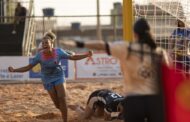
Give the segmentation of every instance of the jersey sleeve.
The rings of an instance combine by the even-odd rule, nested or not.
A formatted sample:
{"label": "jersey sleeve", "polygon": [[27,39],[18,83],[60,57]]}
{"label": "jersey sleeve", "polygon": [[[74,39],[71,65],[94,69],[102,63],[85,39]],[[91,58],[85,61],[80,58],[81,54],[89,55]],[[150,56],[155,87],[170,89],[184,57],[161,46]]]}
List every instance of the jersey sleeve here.
{"label": "jersey sleeve", "polygon": [[121,58],[125,55],[127,54],[128,50],[128,43],[124,41],[116,41],[118,42],[110,43],[109,44],[109,50],[111,55],[115,57],[120,59]]}
{"label": "jersey sleeve", "polygon": [[72,55],[68,53],[64,50],[59,48],[58,51],[60,58],[65,59],[67,59]]}
{"label": "jersey sleeve", "polygon": [[30,65],[34,66],[39,63],[40,63],[40,54],[38,52],[33,59],[32,57],[32,60],[30,64]]}

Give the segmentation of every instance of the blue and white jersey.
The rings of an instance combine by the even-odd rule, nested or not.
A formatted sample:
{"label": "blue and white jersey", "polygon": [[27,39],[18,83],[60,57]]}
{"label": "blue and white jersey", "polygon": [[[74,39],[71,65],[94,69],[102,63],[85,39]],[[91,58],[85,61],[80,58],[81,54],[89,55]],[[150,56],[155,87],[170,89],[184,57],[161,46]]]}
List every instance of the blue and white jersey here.
{"label": "blue and white jersey", "polygon": [[180,38],[185,38],[190,39],[190,29],[184,28],[178,28],[174,30],[172,34],[172,36],[176,36]]}

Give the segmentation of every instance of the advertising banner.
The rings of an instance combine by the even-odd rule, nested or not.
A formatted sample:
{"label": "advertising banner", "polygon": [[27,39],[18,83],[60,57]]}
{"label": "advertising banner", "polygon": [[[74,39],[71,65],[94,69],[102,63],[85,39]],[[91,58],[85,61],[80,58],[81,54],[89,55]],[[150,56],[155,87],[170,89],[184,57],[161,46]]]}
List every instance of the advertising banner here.
{"label": "advertising banner", "polygon": [[77,79],[84,78],[119,78],[121,77],[121,73],[119,61],[115,58],[107,55],[108,54],[97,54],[99,53],[93,55],[93,56],[82,60],[76,61],[76,77]]}
{"label": "advertising banner", "polygon": [[15,68],[22,67],[28,65],[29,61],[28,62],[28,57],[25,57],[15,56],[13,57],[0,57],[0,80],[17,80],[19,81],[28,80],[29,76],[29,73],[28,72],[22,73],[11,73],[8,71],[8,67],[10,66],[14,66],[12,67]]}

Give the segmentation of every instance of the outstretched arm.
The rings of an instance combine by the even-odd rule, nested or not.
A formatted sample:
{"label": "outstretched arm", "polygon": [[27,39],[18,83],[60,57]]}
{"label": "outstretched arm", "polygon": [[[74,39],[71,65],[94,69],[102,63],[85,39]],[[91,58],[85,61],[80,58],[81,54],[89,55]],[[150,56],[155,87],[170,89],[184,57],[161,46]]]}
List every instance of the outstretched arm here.
{"label": "outstretched arm", "polygon": [[106,43],[102,41],[98,41],[94,42],[85,42],[84,46],[87,48],[92,49],[101,50],[105,51],[106,49],[106,44],[105,46]]}
{"label": "outstretched arm", "polygon": [[33,65],[29,65],[31,64],[28,65],[20,68],[15,69],[11,66],[8,67],[9,72],[24,72],[28,71],[33,68]]}
{"label": "outstretched arm", "polygon": [[121,52],[125,52],[128,46],[128,43],[124,41],[119,41],[112,43],[105,42],[101,41],[90,41],[86,42],[72,41],[65,41],[61,43],[63,44],[63,45],[68,47],[72,47],[87,48],[99,50],[105,51],[108,55],[111,55],[117,58],[122,58],[123,56]]}
{"label": "outstretched arm", "polygon": [[72,41],[65,41],[61,43],[63,44],[63,45],[71,47],[75,47],[84,48],[85,47],[86,48],[100,50],[106,51],[106,43],[102,41],[94,41],[88,42],[90,41],[86,42]]}
{"label": "outstretched arm", "polygon": [[79,60],[89,57],[91,57],[93,53],[92,51],[87,52],[89,53],[83,54],[78,54],[72,55],[68,58],[71,60]]}

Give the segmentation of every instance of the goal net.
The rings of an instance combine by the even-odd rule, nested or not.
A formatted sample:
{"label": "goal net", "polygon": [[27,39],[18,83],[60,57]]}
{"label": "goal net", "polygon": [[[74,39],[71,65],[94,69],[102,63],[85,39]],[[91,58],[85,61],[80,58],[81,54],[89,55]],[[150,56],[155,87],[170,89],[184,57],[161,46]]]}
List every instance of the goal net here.
{"label": "goal net", "polygon": [[158,46],[165,48],[172,59],[177,70],[182,70],[186,72],[187,73],[189,73],[190,65],[190,40],[190,32],[189,28],[190,22],[190,4],[189,0],[138,0],[134,0],[133,5],[134,7],[135,19],[142,17],[146,18],[151,26],[151,30]]}

